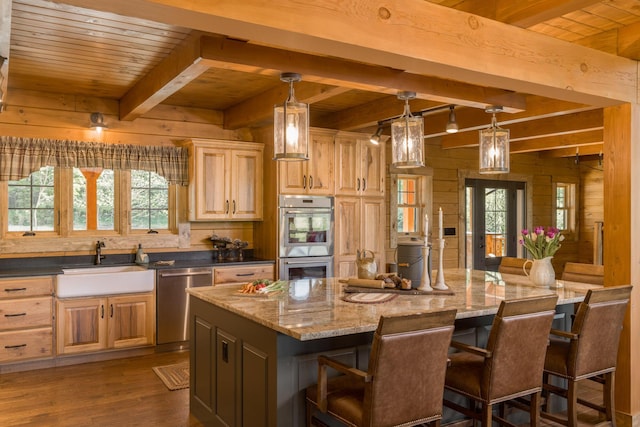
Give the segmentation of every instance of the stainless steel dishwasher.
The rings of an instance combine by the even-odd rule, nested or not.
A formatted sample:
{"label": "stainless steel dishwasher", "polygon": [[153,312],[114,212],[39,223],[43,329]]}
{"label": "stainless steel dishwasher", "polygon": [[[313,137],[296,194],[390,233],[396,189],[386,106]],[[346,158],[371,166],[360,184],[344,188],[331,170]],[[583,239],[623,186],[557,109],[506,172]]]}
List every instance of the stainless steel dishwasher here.
{"label": "stainless steel dishwasher", "polygon": [[157,271],[157,303],[156,308],[157,326],[156,343],[160,345],[186,342],[189,338],[189,300],[185,289],[193,287],[212,286],[212,267],[197,267],[191,268],[161,269]]}

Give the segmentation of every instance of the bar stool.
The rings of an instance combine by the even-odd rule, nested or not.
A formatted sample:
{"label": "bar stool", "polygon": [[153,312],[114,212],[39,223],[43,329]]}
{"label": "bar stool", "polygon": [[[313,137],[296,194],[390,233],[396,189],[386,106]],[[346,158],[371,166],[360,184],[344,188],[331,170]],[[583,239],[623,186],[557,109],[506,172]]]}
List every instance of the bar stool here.
{"label": "bar stool", "polygon": [[[454,327],[456,309],[405,316],[381,317],[373,339],[368,368],[365,372],[324,356],[318,357],[318,384],[306,388],[307,412],[307,426],[312,426],[313,411],[318,409],[349,426],[409,426],[426,423],[439,426],[442,415],[442,403],[447,355]],[[327,378],[327,368],[333,368],[344,375]]]}
{"label": "bar stool", "polygon": [[526,258],[522,258],[510,257],[502,256],[500,264],[498,268],[498,272],[519,275],[524,276],[525,274],[523,267],[524,267],[524,263],[528,260]]}
{"label": "bar stool", "polygon": [[587,283],[604,286],[604,266],[600,265],[582,263],[566,262],[563,271],[561,278],[563,280]]}
{"label": "bar stool", "polygon": [[[542,374],[549,333],[555,312],[557,294],[539,297],[502,301],[493,321],[487,344],[486,349],[452,341],[452,347],[463,351],[449,355],[451,362],[446,372],[445,389],[468,398],[472,404],[470,409],[445,397],[444,405],[467,416],[481,421],[482,426],[490,427],[493,420],[505,423],[504,417],[492,415],[493,406],[520,397],[530,396],[530,426],[539,425],[539,411],[542,386]],[[475,411],[476,404],[482,405],[481,414]]]}
{"label": "bar stool", "polygon": [[[552,338],[545,360],[543,379],[543,392],[546,398],[542,409],[542,417],[573,427],[577,425],[577,404],[582,404],[605,414],[606,419],[615,427],[614,381],[620,335],[632,287],[629,285],[589,290],[583,302],[579,304],[571,332],[552,330],[552,334],[561,338]],[[584,379],[593,379],[603,384],[603,406],[577,398],[577,384]],[[548,394],[556,394],[567,398],[567,419],[548,412]],[[549,380],[553,376],[567,379],[567,388],[552,385]]]}

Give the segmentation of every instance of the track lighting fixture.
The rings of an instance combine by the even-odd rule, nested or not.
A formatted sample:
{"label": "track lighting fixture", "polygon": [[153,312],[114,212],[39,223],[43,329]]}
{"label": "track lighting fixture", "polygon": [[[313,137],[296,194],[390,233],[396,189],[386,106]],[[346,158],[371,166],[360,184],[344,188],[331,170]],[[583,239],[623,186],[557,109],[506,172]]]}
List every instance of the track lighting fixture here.
{"label": "track lighting fixture", "polygon": [[379,145],[380,141],[380,137],[382,133],[383,128],[379,125],[377,129],[375,134],[370,137],[370,142],[375,145]]}
{"label": "track lighting fixture", "polygon": [[459,129],[456,119],[455,111],[454,110],[455,106],[452,105],[449,107],[450,109],[448,121],[446,127],[446,132],[449,133],[457,133]]}

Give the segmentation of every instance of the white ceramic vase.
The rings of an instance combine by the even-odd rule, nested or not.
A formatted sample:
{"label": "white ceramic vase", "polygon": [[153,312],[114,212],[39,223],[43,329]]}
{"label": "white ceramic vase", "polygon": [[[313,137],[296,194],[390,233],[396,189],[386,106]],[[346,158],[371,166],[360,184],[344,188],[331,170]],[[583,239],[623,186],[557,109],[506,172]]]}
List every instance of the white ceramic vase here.
{"label": "white ceramic vase", "polygon": [[[529,278],[534,285],[551,287],[555,285],[555,272],[551,261],[553,257],[549,256],[541,259],[527,260],[523,265],[524,272]],[[530,271],[525,270],[530,261],[532,263]]]}

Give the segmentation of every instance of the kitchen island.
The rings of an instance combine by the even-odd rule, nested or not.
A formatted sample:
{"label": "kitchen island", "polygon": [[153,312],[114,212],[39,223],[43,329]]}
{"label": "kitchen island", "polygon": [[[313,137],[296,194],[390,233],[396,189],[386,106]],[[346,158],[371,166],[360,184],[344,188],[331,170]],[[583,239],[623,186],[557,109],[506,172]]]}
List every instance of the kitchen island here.
{"label": "kitchen island", "polygon": [[316,381],[318,354],[326,354],[365,370],[369,355],[369,346],[380,317],[456,308],[456,339],[480,345],[501,300],[521,298],[557,293],[558,297],[558,313],[554,327],[565,328],[564,322],[573,311],[573,304],[582,301],[588,289],[598,286],[557,280],[558,287],[552,289],[532,286],[527,277],[461,269],[445,270],[445,279],[453,294],[399,295],[386,302],[375,304],[344,302],[344,284],[336,279],[291,281],[287,292],[268,296],[239,294],[238,287],[203,287],[189,289],[191,308],[191,366],[190,411],[206,425],[242,425],[283,427],[304,425],[304,389]]}

